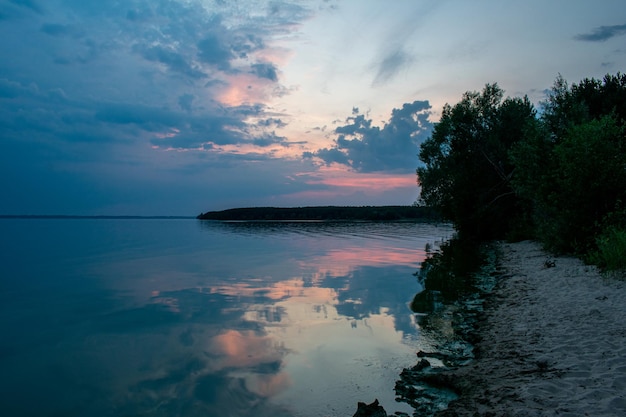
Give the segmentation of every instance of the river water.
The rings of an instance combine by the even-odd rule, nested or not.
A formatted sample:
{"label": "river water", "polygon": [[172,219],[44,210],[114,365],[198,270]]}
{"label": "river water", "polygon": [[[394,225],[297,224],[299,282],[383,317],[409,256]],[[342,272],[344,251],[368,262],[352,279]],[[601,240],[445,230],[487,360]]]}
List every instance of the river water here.
{"label": "river water", "polygon": [[225,223],[185,219],[0,219],[0,401],[3,416],[295,416],[299,417],[352,416],[358,401],[370,402],[377,398],[388,412],[412,410],[395,399],[393,388],[401,369],[416,364],[415,351],[430,347],[408,305],[420,287],[414,275],[425,256],[425,245],[435,245],[453,235],[450,226],[419,223]]}

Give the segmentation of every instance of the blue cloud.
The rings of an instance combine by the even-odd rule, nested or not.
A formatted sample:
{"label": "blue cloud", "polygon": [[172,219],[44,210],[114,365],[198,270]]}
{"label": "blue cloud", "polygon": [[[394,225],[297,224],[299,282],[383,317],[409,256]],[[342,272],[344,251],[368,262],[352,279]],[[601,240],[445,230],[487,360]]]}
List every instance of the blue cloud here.
{"label": "blue cloud", "polygon": [[401,69],[409,65],[413,62],[413,58],[405,52],[399,49],[394,51],[390,51],[383,59],[378,68],[378,71],[373,82],[375,86],[385,83],[391,79],[400,72]]}
{"label": "blue cloud", "polygon": [[622,25],[602,26],[595,28],[592,32],[583,34],[576,35],[575,39],[583,41],[602,42],[615,37],[626,34],[626,24]]}
{"label": "blue cloud", "polygon": [[419,144],[429,136],[434,125],[429,119],[431,106],[428,101],[415,101],[404,105],[399,109],[393,109],[390,119],[382,128],[372,125],[372,120],[367,118],[362,114],[355,114],[359,109],[353,110],[353,116],[346,118],[347,124],[337,127],[334,132],[337,136],[334,146],[330,148],[325,148],[313,153],[306,153],[304,157],[317,157],[327,164],[335,163],[345,165],[358,172],[412,172],[417,168]]}
{"label": "blue cloud", "polygon": [[253,144],[260,147],[268,147],[272,145],[279,144],[285,146],[289,146],[288,142],[286,137],[277,136],[274,132],[270,133],[267,133],[260,136],[254,138],[252,141]]}
{"label": "blue cloud", "polygon": [[178,103],[181,108],[182,109],[188,112],[192,112],[192,105],[193,101],[195,98],[195,96],[191,94],[182,94],[178,99]]}
{"label": "blue cloud", "polygon": [[42,24],[41,31],[49,35],[54,36],[62,36],[67,35],[72,33],[72,28],[68,25],[66,25],[51,23]]}
{"label": "blue cloud", "polygon": [[[11,0],[8,4],[11,8],[42,12],[27,23],[10,22],[13,31],[30,33],[21,46],[21,56],[37,62],[23,71],[14,66],[0,67],[0,104],[4,126],[55,134],[65,142],[93,136],[93,130],[101,131],[99,143],[109,136],[112,142],[122,139],[129,141],[147,140],[153,144],[192,149],[212,145],[255,143],[266,146],[271,143],[282,143],[285,139],[273,135],[272,129],[285,127],[283,121],[269,114],[262,103],[251,103],[236,107],[224,107],[215,101],[214,93],[226,87],[229,79],[223,75],[246,71],[275,84],[275,90],[281,90],[275,63],[254,58],[253,53],[266,47],[266,37],[289,30],[311,14],[304,6],[275,3],[267,8],[267,17],[233,18],[232,4],[225,3],[208,9],[200,2],[161,0],[129,0],[124,2],[64,0],[57,9],[43,11],[38,2],[31,0]],[[10,61],[9,49],[3,48],[0,59]],[[62,7],[71,7],[73,16],[70,20]],[[0,47],[9,42],[0,40]],[[178,134],[167,135],[170,130]]]}
{"label": "blue cloud", "polygon": [[194,79],[206,78],[207,76],[204,72],[190,63],[185,56],[175,50],[167,49],[161,46],[155,46],[143,50],[140,46],[135,49],[147,60],[164,64],[171,70],[182,74]]}
{"label": "blue cloud", "polygon": [[348,158],[348,153],[341,150],[337,147],[331,148],[324,148],[319,150],[315,152],[304,152],[303,157],[307,158],[311,158],[316,157],[321,159],[328,164],[335,163],[350,166],[352,165],[352,161]]}
{"label": "blue cloud", "polygon": [[281,128],[287,126],[287,124],[280,119],[270,117],[270,118],[265,119],[257,122],[257,126],[266,128],[275,127]]}
{"label": "blue cloud", "polygon": [[100,110],[96,112],[95,119],[104,122],[116,124],[135,124],[143,126],[144,129],[151,130],[166,126],[175,126],[181,123],[181,116],[175,112],[149,106],[125,104],[107,104]]}
{"label": "blue cloud", "polygon": [[[301,4],[273,2],[243,17],[231,1],[211,4],[194,0],[58,1],[54,7],[38,0],[0,0],[0,102],[0,122],[3,144],[0,166],[3,178],[17,178],[0,203],[0,212],[51,212],[92,213],[105,205],[131,207],[145,206],[152,213],[164,211],[155,208],[164,183],[177,190],[187,186],[186,202],[173,202],[168,212],[185,212],[212,191],[232,188],[234,183],[224,181],[225,176],[236,182],[233,195],[249,194],[253,198],[278,189],[282,192],[294,192],[308,186],[302,182],[285,187],[285,166],[296,172],[312,168],[311,160],[281,159],[269,149],[295,145],[280,134],[288,117],[258,101],[232,107],[219,101],[233,74],[253,74],[263,86],[274,91],[290,91],[280,84],[278,66],[263,52],[278,34],[289,34],[313,12]],[[225,153],[224,146],[241,146],[242,152]],[[128,214],[130,209],[118,208],[110,210]],[[19,38],[19,54],[15,55],[15,40]],[[173,149],[189,152],[165,152]],[[141,200],[149,194],[153,200]],[[197,209],[206,208],[206,200]]]}
{"label": "blue cloud", "polygon": [[23,93],[23,88],[19,83],[5,79],[0,79],[0,98],[15,98],[19,96]]}
{"label": "blue cloud", "polygon": [[43,10],[36,0],[9,0],[9,2],[14,4],[31,10],[37,13],[42,14]]}
{"label": "blue cloud", "polygon": [[269,63],[259,63],[251,65],[252,70],[251,73],[256,75],[257,77],[267,79],[274,82],[278,81],[277,69],[273,64]]}
{"label": "blue cloud", "polygon": [[229,45],[224,42],[216,34],[212,34],[199,41],[197,45],[198,49],[198,58],[204,63],[217,66],[219,69],[228,70],[231,68],[230,61],[235,57]]}

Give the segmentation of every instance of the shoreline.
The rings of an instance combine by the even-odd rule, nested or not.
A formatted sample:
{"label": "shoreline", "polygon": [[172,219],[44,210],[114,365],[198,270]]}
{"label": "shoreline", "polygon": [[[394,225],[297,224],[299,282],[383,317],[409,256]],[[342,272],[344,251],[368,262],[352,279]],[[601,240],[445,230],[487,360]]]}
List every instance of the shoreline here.
{"label": "shoreline", "polygon": [[437,379],[458,393],[459,397],[451,402],[446,409],[435,414],[440,417],[461,416],[626,416],[626,281],[602,276],[595,267],[584,265],[579,259],[571,257],[552,257],[541,249],[538,243],[525,241],[516,243],[499,243],[501,275],[485,303],[485,313],[478,327],[474,360],[464,366],[435,373]]}

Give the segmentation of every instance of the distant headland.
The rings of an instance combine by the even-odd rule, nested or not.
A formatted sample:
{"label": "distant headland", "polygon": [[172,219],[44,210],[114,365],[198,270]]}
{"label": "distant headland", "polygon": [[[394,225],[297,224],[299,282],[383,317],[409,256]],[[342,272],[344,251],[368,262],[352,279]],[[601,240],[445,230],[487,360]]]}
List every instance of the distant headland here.
{"label": "distant headland", "polygon": [[292,207],[288,208],[276,207],[258,207],[236,208],[219,211],[211,211],[198,215],[197,219],[204,220],[239,221],[436,221],[441,219],[433,208],[418,206],[312,206],[310,207]]}

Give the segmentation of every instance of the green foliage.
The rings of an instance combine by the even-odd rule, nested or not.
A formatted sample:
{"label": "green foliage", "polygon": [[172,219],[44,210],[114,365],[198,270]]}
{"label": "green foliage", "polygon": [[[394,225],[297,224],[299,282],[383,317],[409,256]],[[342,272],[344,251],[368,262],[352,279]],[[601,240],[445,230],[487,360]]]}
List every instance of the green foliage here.
{"label": "green foliage", "polygon": [[[570,248],[584,253],[594,241],[593,236],[599,232],[596,227],[597,221],[605,217],[614,208],[616,200],[626,200],[626,137],[623,127],[619,127],[614,117],[607,116],[573,127],[554,150],[557,164],[555,179],[558,192],[553,196],[553,209],[561,211],[558,215],[562,223],[566,223],[571,226],[558,231],[566,239],[572,242],[577,242],[583,246]],[[573,229],[571,225],[577,225]]]}
{"label": "green foliage", "polygon": [[612,114],[622,123],[626,118],[626,74],[619,74],[613,75],[607,74],[602,81],[595,79],[585,79],[578,83],[571,86],[559,75],[555,82],[547,100],[543,103],[543,114],[542,118],[552,140],[556,141],[565,136],[568,130],[575,125],[580,124]]}
{"label": "green foliage", "polygon": [[[615,115],[617,111],[626,110],[625,101],[613,95],[616,85],[623,85],[623,97],[626,97],[626,84],[624,77],[608,77],[604,78],[611,84],[610,88],[597,80],[586,80],[569,88],[560,77],[557,81],[545,108],[541,126],[533,131],[529,130],[525,139],[514,146],[510,154],[512,163],[516,166],[516,174],[512,182],[517,194],[531,204],[536,236],[552,251],[584,254],[595,248],[600,222],[614,210],[617,201],[626,201],[626,133],[622,119]],[[604,94],[608,94],[607,103],[600,103],[599,98]]]}
{"label": "green foliage", "polygon": [[626,270],[626,229],[614,227],[610,227],[601,233],[597,239],[597,249],[591,252],[587,260],[591,263],[598,265],[601,268],[607,270]]}
{"label": "green foliage", "polygon": [[431,137],[422,144],[419,156],[426,166],[417,169],[418,183],[422,186],[421,199],[423,203],[440,211],[444,217],[452,222],[463,237],[486,239],[503,236],[516,219],[520,218],[524,208],[516,198],[510,183],[514,168],[509,161],[508,152],[512,145],[520,141],[536,121],[535,110],[527,98],[508,98],[503,101],[503,91],[495,84],[485,86],[482,93],[466,92],[461,101],[453,106],[445,105],[440,122],[436,126]]}
{"label": "green foliage", "polygon": [[461,236],[481,239],[537,237],[551,251],[579,254],[611,268],[621,264],[607,259],[626,259],[623,240],[626,224],[622,203],[626,198],[626,74],[606,75],[603,80],[587,79],[571,86],[559,75],[545,102],[539,119],[527,98],[508,98],[502,101],[503,93],[497,85],[487,85],[482,93],[468,92],[457,105],[445,105],[441,120],[420,150],[420,158],[426,166],[417,169],[418,182],[422,187],[421,202],[440,211],[444,217],[454,223]]}

